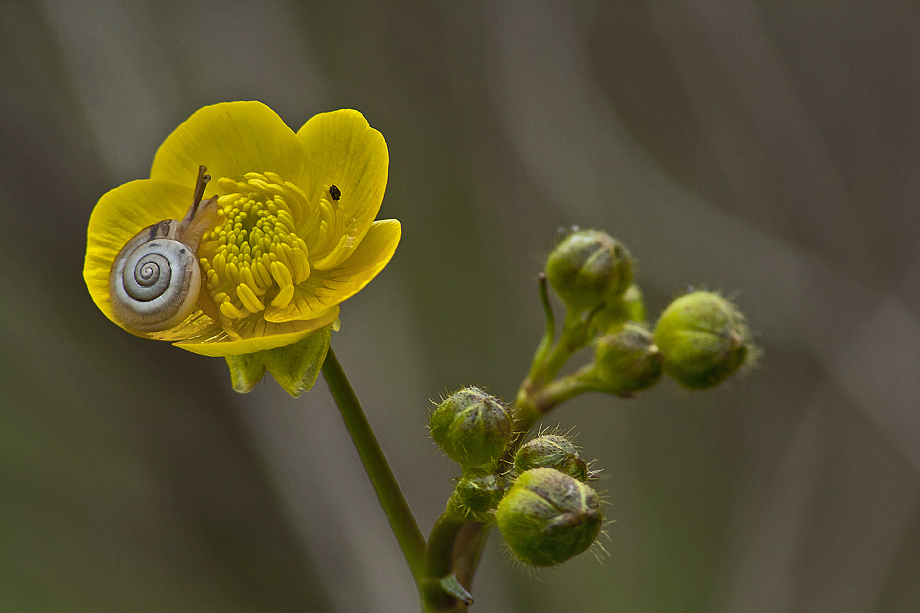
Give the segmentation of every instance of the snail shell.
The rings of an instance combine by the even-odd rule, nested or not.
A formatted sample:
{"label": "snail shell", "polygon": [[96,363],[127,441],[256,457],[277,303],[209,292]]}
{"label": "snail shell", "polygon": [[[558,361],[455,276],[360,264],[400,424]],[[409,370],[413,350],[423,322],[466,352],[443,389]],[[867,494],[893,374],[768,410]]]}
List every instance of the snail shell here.
{"label": "snail shell", "polygon": [[194,201],[183,220],[164,220],[143,229],[126,244],[115,257],[109,278],[109,293],[112,309],[117,318],[129,328],[143,332],[154,332],[168,329],[180,323],[195,310],[201,287],[202,276],[197,254],[198,245],[203,235],[216,218],[216,196],[201,203],[205,184],[209,179],[201,166]]}
{"label": "snail shell", "polygon": [[178,220],[166,220],[146,228],[127,243],[116,258],[110,276],[109,286],[111,303],[115,315],[124,323],[135,330],[147,332],[167,329],[181,322],[195,309],[201,285],[201,273],[195,252],[187,245],[169,236],[174,235]]}

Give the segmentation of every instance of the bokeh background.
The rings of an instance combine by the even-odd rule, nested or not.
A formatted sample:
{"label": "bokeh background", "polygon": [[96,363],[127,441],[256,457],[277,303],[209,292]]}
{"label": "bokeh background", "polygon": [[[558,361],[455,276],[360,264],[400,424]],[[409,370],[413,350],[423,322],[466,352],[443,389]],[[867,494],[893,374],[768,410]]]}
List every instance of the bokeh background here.
{"label": "bokeh background", "polygon": [[497,534],[491,536],[475,586],[475,612],[917,611],[920,601],[920,7],[913,1],[710,0],[578,2],[539,0],[390,2],[6,0],[0,11],[0,611],[417,611],[412,581],[323,383],[295,401],[270,380],[245,397],[232,393],[224,363],[132,337],[107,321],[90,301],[81,277],[87,219],[99,195],[118,184],[146,176],[156,148],[173,128],[204,104],[258,98],[296,129],[317,111],[357,107],[387,138],[392,161],[382,216],[402,220],[403,240],[390,267],[342,310],[342,329],[332,339],[426,534],[443,506],[456,470],[425,435],[430,400],[467,383],[512,399],[543,329],[534,281],[562,226],[597,227],[619,236],[636,256],[651,318],[690,285],[723,291],[747,312],[764,353],[756,369],[711,392],[688,394],[669,381],[631,401],[592,394],[569,403],[545,422],[575,431],[586,455],[598,459],[610,519],[604,560],[585,555],[555,570],[531,574],[513,565]]}

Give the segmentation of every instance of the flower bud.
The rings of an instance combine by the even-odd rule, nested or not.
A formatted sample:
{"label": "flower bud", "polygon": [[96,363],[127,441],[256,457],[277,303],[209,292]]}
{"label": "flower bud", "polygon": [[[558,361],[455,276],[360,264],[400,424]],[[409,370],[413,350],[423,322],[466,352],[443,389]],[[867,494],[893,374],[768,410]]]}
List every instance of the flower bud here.
{"label": "flower bud", "polygon": [[632,258],[625,247],[605,233],[592,230],[576,231],[567,237],[551,252],[546,265],[546,272],[549,283],[569,309],[576,312],[591,311],[604,302],[613,300],[621,296],[632,282]]}
{"label": "flower bud", "polygon": [[552,468],[535,468],[522,473],[515,481],[500,503],[496,512],[497,525],[509,547],[518,559],[533,566],[549,566],[559,564],[584,551],[594,542],[602,526],[603,518],[597,493],[589,486]]}
{"label": "flower bud", "polygon": [[738,369],[745,360],[750,349],[751,336],[743,315],[732,303],[715,293],[702,291],[695,291],[679,298],[670,304],[659,319],[654,334],[655,341],[664,356],[664,372],[686,388],[697,390],[712,387],[722,382]]}
{"label": "flower bud", "polygon": [[517,452],[514,459],[514,468],[519,475],[533,468],[551,468],[585,483],[590,475],[587,464],[579,455],[573,443],[563,436],[550,434],[532,439],[522,446]]}
{"label": "flower bud", "polygon": [[440,404],[431,415],[429,427],[432,438],[450,458],[467,470],[485,473],[491,472],[511,441],[513,433],[513,424],[510,412],[501,402],[476,387],[470,387],[458,391]]}
{"label": "flower bud", "polygon": [[602,336],[597,339],[594,366],[590,377],[598,390],[624,397],[653,386],[661,378],[663,357],[655,343],[652,335],[643,325],[635,323],[626,323],[619,332]]}
{"label": "flower bud", "polygon": [[596,333],[602,334],[616,332],[628,321],[641,322],[645,321],[646,312],[641,291],[637,285],[631,285],[620,297],[607,302],[604,307],[597,312],[590,321]]}
{"label": "flower bud", "polygon": [[501,480],[493,474],[471,476],[465,475],[459,479],[448,503],[448,509],[453,513],[463,518],[485,523],[490,521],[492,513],[499,503],[502,497],[503,491]]}

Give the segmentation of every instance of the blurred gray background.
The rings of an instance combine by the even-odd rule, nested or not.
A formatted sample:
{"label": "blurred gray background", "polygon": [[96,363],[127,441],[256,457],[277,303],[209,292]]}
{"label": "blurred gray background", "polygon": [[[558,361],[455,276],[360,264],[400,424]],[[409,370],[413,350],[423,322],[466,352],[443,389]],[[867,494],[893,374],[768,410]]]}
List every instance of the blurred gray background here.
{"label": "blurred gray background", "polygon": [[517,567],[493,533],[474,587],[476,612],[920,611],[920,103],[920,8],[914,0],[597,2],[529,1],[258,2],[49,0],[0,4],[0,463],[0,611],[417,611],[412,581],[324,385],[293,401],[271,380],[244,397],[231,392],[225,363],[131,336],[107,321],[89,299],[81,277],[87,220],[98,196],[120,183],[147,176],[156,149],[170,131],[202,105],[245,98],[265,101],[295,129],[318,111],[357,107],[389,142],[390,178],[381,216],[402,220],[403,240],[389,268],[342,309],[342,329],[332,339],[426,534],[443,506],[456,471],[425,435],[430,400],[465,384],[479,384],[511,400],[544,325],[534,282],[560,226],[602,227],[625,242],[636,257],[651,319],[690,284],[731,294],[747,314],[765,352],[755,370],[711,392],[687,393],[668,381],[633,401],[595,395],[578,398],[545,421],[575,431],[586,456],[598,459],[610,519],[604,560],[584,555],[558,569],[531,574]]}

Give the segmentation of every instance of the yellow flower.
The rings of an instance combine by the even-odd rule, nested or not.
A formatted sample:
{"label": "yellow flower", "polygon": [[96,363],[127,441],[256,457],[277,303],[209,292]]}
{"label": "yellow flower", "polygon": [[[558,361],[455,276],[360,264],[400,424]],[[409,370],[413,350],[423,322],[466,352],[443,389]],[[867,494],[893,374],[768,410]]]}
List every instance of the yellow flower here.
{"label": "yellow flower", "polygon": [[[337,321],[340,303],[361,290],[390,261],[402,233],[398,220],[374,220],[382,202],[387,178],[388,154],[384,138],[354,109],[316,115],[295,133],[270,108],[258,102],[230,102],[202,108],[167,137],[154,158],[150,179],[132,181],[103,195],[90,218],[84,277],[94,302],[108,318],[137,336],[169,341],[186,350],[209,356],[238,356],[290,345]],[[200,290],[190,313],[162,330],[122,321],[112,304],[120,300],[110,285],[111,270],[123,247],[142,230],[164,220],[182,220],[195,197],[197,169],[205,165],[211,178],[192,224],[198,231],[189,243],[197,258],[201,282],[185,281]]]}

